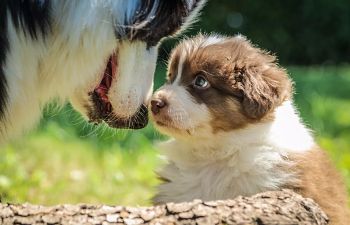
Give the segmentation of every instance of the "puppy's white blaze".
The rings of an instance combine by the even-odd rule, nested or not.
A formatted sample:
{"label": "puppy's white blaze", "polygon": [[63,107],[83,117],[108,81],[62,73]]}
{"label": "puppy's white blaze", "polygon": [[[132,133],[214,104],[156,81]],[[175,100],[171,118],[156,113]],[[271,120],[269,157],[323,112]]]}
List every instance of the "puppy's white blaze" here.
{"label": "puppy's white blaze", "polygon": [[146,43],[140,42],[132,42],[124,41],[120,43],[118,50],[118,71],[108,94],[109,99],[117,116],[125,118],[130,116],[137,112],[137,111],[142,104],[147,104],[150,97],[150,94],[153,87],[153,80],[157,56],[157,51],[156,47],[147,49]]}
{"label": "puppy's white blaze", "polygon": [[174,83],[174,84],[179,85],[181,78],[183,70],[184,63],[187,56],[185,49],[183,52],[182,50],[180,57],[178,65],[176,77]]}

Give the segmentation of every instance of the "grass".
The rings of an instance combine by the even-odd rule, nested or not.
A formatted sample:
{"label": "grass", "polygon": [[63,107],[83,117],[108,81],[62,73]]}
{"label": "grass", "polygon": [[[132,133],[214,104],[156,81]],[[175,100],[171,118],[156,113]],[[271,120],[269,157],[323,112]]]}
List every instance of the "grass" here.
{"label": "grass", "polygon": [[[163,137],[155,132],[151,125],[141,131],[116,131],[103,127],[96,128],[83,122],[80,117],[67,105],[58,113],[54,114],[46,112],[43,121],[37,130],[14,142],[0,147],[0,194],[2,201],[21,202],[28,202],[42,204],[75,203],[81,202],[132,205],[146,205],[150,204],[149,200],[154,193],[154,187],[158,182],[153,171],[160,166],[161,162],[154,147],[154,143]],[[289,72],[295,81],[296,87],[295,101],[305,122],[315,131],[315,135],[321,146],[327,150],[338,167],[346,178],[347,184],[350,189],[350,67],[290,67]],[[156,86],[160,86],[165,69],[161,67],[157,72]]]}
{"label": "grass", "polygon": [[110,143],[104,145],[87,138],[82,138],[72,135],[55,122],[50,122],[45,128],[31,135],[20,142],[8,145],[1,149],[0,164],[0,191],[4,201],[38,203],[42,204],[73,203],[81,202],[135,205],[147,205],[153,193],[152,187],[156,185],[157,181],[153,173],[155,167],[159,162],[151,141],[141,132],[130,135],[126,134],[121,135],[120,140],[128,139],[128,144],[122,145],[115,141],[107,141]]}

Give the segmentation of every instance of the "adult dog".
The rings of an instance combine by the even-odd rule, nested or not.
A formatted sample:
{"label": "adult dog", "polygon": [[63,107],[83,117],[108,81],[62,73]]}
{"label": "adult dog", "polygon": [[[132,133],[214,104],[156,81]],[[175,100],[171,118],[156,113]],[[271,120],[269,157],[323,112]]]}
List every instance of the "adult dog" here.
{"label": "adult dog", "polygon": [[152,92],[153,77],[156,63],[158,42],[163,38],[176,33],[191,23],[204,3],[204,0],[95,0],[1,0],[0,5],[0,142],[20,134],[37,123],[40,118],[42,108],[49,101],[56,98],[62,100],[69,99],[75,108],[89,120],[98,123],[104,120],[110,127],[121,128],[142,128],[148,123],[146,103]]}

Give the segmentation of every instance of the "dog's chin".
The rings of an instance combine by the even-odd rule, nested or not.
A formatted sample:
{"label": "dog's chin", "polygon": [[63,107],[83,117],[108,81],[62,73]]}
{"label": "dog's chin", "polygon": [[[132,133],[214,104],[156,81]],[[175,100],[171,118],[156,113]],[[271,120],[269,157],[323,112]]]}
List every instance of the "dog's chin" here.
{"label": "dog's chin", "polygon": [[140,129],[145,127],[148,123],[148,111],[147,107],[143,104],[139,106],[138,110],[132,115],[125,117],[118,116],[113,107],[108,97],[108,93],[111,86],[112,82],[117,76],[117,59],[118,55],[114,53],[110,57],[108,61],[101,81],[93,90],[88,93],[91,104],[88,108],[87,115],[89,122],[97,124],[104,122],[109,126],[114,128],[129,129]]}
{"label": "dog's chin", "polygon": [[105,103],[95,92],[91,94],[91,98],[93,103],[93,108],[89,111],[88,115],[89,121],[95,124],[100,124],[98,123],[104,122],[110,127],[114,128],[127,129],[140,129],[145,127],[148,123],[148,113],[146,105],[141,105],[136,113],[127,118],[118,116],[117,114],[113,112],[113,108],[110,102]]}

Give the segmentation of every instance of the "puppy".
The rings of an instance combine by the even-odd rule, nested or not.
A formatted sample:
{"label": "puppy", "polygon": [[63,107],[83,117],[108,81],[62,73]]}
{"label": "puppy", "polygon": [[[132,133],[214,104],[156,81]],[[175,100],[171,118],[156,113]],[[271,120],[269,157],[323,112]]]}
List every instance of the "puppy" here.
{"label": "puppy", "polygon": [[164,38],[175,34],[186,28],[194,19],[204,4],[205,0],[177,0],[171,1],[159,0],[17,0],[0,0],[0,143],[12,138],[33,127],[40,118],[41,112],[46,103],[53,99],[58,99],[62,101],[69,99],[75,108],[88,120],[95,123],[106,122],[110,127],[138,129],[147,125],[148,119],[146,106],[151,96],[153,85],[153,79],[157,56],[157,51],[160,41]]}
{"label": "puppy", "polygon": [[168,81],[153,95],[150,105],[152,118],[156,127],[161,133],[174,137],[161,145],[162,152],[169,162],[160,173],[163,183],[158,188],[158,192],[153,201],[157,203],[190,201],[194,199],[211,200],[234,198],[240,195],[247,196],[266,191],[290,188],[306,197],[313,198],[329,216],[332,224],[349,224],[347,210],[347,195],[341,178],[325,154],[314,141],[310,132],[302,122],[292,100],[293,84],[286,71],[277,64],[274,56],[254,46],[242,36],[229,37],[200,35],[192,39],[185,40],[173,50],[168,67]]}

